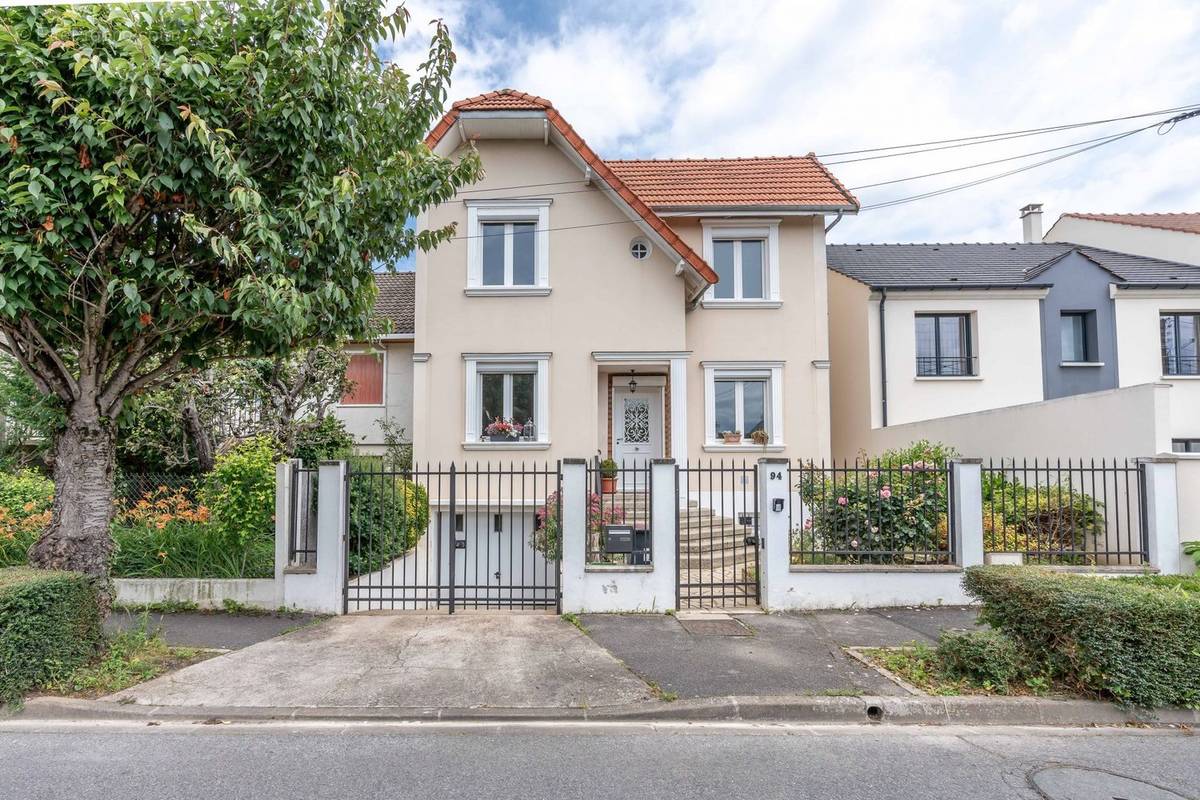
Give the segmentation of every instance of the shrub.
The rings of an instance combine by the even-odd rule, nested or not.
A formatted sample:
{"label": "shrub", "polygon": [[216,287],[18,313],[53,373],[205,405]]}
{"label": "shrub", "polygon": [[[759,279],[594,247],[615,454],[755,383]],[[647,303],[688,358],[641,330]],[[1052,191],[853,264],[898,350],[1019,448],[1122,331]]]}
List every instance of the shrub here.
{"label": "shrub", "polygon": [[0,473],[0,567],[11,566],[22,566],[27,564],[27,552],[47,525],[50,519],[54,488],[52,481],[34,470],[21,470],[14,473]]}
{"label": "shrub", "polygon": [[939,637],[937,655],[943,674],[952,680],[965,680],[972,684],[1004,690],[1023,674],[1021,654],[1016,644],[1004,634],[994,631],[985,630],[981,631],[943,631]]}
{"label": "shrub", "polygon": [[343,460],[347,458],[354,444],[354,439],[346,429],[345,424],[341,419],[328,415],[318,419],[310,418],[301,422],[298,427],[292,457],[299,459],[307,466],[314,466],[324,460]]}
{"label": "shrub", "polygon": [[[1092,496],[1058,485],[1025,486],[1014,476],[993,472],[984,474],[982,482],[985,528],[985,552],[1020,552],[1032,559],[1039,559],[1039,553],[1077,551],[1079,555],[1053,558],[1057,563],[1094,563],[1094,556],[1085,556],[1085,552],[1097,549],[1091,543],[1104,533],[1104,505]],[[1048,555],[1042,555],[1042,560],[1050,560]]]}
{"label": "shrub", "polygon": [[983,603],[981,619],[1010,637],[1028,661],[1049,675],[1081,690],[1106,693],[1124,703],[1147,707],[1174,705],[1200,707],[1200,595],[1183,588],[1059,573],[1028,567],[974,567],[967,569],[963,583],[968,592]]}
{"label": "shrub", "polygon": [[213,471],[206,476],[199,493],[200,502],[212,510],[212,518],[217,528],[227,542],[244,544],[262,538],[274,540],[275,464],[279,460],[273,440],[265,435],[246,440],[216,459]]}
{"label": "shrub", "polygon": [[[845,562],[882,564],[902,562],[922,563],[928,560],[924,552],[947,550],[947,519],[948,501],[946,463],[954,452],[943,446],[921,441],[906,448],[886,452],[875,461],[863,464],[860,470],[844,471],[819,467],[810,463],[803,467],[798,487],[808,515],[795,535],[800,563],[812,563],[812,556],[805,560],[803,549],[832,552]],[[826,554],[818,552],[815,557],[819,560]]]}
{"label": "shrub", "polygon": [[360,460],[350,481],[348,538],[349,542],[348,562],[351,575],[359,575],[378,570],[413,547],[425,532],[429,522],[429,503],[426,488],[393,472],[369,469],[371,462]]}
{"label": "shrub", "polygon": [[18,702],[30,688],[67,673],[87,660],[96,652],[101,640],[101,619],[96,590],[84,575],[73,573],[19,568],[0,569],[0,704]]}

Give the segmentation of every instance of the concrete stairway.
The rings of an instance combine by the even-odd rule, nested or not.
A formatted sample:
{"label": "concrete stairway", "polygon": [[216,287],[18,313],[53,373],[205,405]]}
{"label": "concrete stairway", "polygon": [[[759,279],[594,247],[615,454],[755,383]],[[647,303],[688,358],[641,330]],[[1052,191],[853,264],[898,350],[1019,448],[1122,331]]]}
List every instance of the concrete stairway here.
{"label": "concrete stairway", "polygon": [[[741,513],[751,513],[752,509],[745,511],[729,509],[723,517],[718,510],[703,508],[693,500],[679,510],[679,556],[681,565],[692,570],[739,565],[753,560],[753,555],[744,543],[745,537],[754,534],[754,527],[739,525],[736,517]],[[619,506],[624,514],[624,523],[640,527],[648,527],[649,515],[648,498],[645,492],[620,492],[602,497],[604,512]]]}

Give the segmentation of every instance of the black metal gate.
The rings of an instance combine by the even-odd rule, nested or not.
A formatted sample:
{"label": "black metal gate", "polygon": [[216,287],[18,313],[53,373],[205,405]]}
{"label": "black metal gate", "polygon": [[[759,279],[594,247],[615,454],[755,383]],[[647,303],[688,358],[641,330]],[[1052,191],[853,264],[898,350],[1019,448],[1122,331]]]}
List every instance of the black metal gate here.
{"label": "black metal gate", "polygon": [[345,611],[398,610],[529,609],[560,609],[559,522],[561,518],[561,473],[558,465],[529,466],[458,465],[388,469],[379,461],[359,459],[352,463],[346,477],[346,554]]}
{"label": "black metal gate", "polygon": [[678,509],[677,556],[677,609],[757,606],[760,600],[759,561],[759,516],[756,466],[752,464],[694,464],[689,463],[677,470],[676,487]]}

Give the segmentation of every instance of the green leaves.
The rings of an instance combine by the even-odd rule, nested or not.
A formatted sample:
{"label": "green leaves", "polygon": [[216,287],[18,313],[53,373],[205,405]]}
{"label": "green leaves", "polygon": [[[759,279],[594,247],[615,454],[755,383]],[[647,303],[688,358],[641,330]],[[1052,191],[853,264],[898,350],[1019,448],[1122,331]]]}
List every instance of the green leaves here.
{"label": "green leaves", "polygon": [[[110,377],[131,351],[141,354],[127,380],[135,381],[181,350],[180,363],[196,363],[214,355],[276,353],[317,341],[333,342],[365,333],[373,292],[372,263],[391,261],[444,241],[451,231],[405,231],[405,222],[477,178],[481,167],[473,154],[455,161],[432,156],[422,138],[440,114],[454,58],[447,30],[434,25],[429,56],[415,76],[381,64],[371,46],[404,32],[409,17],[403,7],[385,18],[380,0],[255,0],[240,4],[236,15],[215,4],[51,6],[0,9],[0,194],[0,255],[5,267],[0,289],[0,329],[9,329],[25,314],[70,370]],[[100,310],[99,330],[85,326],[84,309]]]}

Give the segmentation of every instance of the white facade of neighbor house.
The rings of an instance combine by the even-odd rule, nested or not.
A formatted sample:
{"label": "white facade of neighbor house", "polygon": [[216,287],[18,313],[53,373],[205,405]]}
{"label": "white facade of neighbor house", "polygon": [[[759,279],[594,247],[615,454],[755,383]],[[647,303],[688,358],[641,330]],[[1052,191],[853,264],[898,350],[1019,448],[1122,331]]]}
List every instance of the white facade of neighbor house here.
{"label": "white facade of neighbor house", "polygon": [[1200,314],[1200,289],[1186,290],[1125,289],[1113,287],[1118,333],[1119,379],[1121,387],[1153,382],[1170,385],[1170,431],[1176,452],[1200,452],[1200,370],[1195,362],[1197,343],[1195,335],[1191,337],[1189,349],[1182,350],[1194,355],[1173,363],[1182,369],[1170,365],[1171,359],[1164,356],[1163,319],[1177,315],[1193,319]]}
{"label": "white facade of neighbor house", "polygon": [[1044,242],[1065,242],[1090,245],[1119,252],[1130,253],[1184,263],[1200,265],[1200,234],[1127,223],[1085,218],[1064,213],[1045,235]]}

